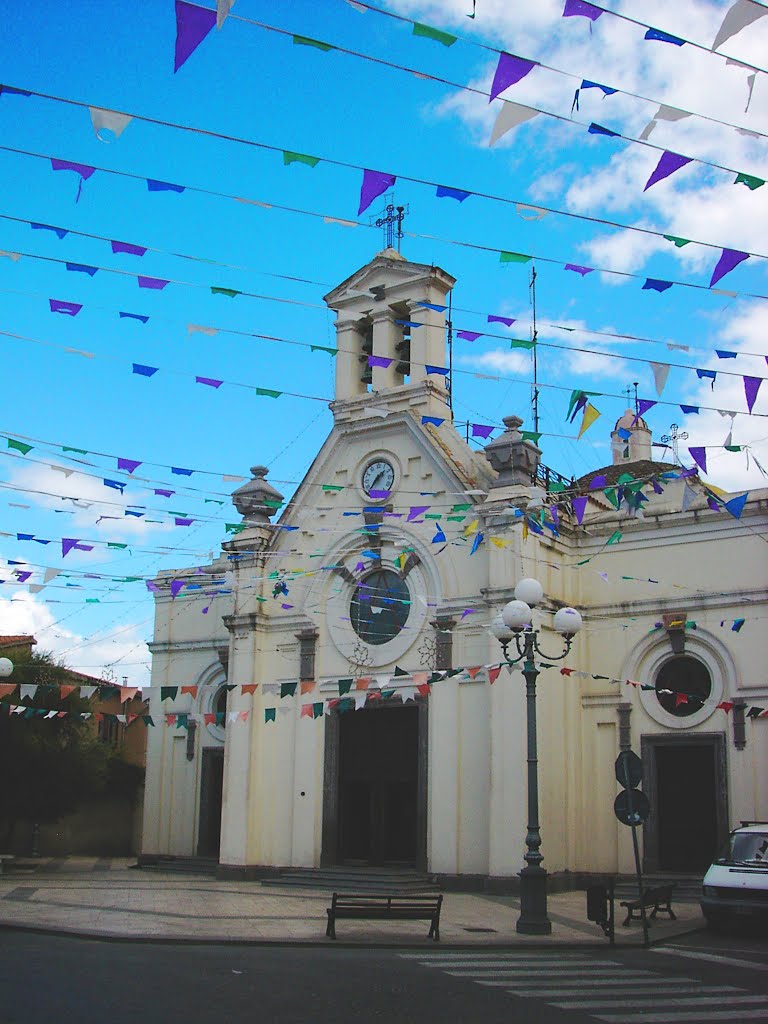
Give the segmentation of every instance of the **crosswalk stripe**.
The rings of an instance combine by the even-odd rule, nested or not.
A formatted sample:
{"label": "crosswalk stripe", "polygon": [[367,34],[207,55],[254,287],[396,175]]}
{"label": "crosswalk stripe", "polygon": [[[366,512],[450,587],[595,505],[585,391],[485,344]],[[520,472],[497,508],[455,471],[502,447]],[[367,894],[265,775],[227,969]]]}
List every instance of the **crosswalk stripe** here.
{"label": "crosswalk stripe", "polygon": [[[577,1009],[589,1012],[598,1009],[611,1009],[616,1007],[616,1002],[600,998],[587,1001],[577,1001],[569,1000],[562,1002],[549,1002],[548,1004],[559,1009],[570,1010]],[[701,1007],[711,1005],[711,997],[701,996],[664,998],[664,1009]],[[659,1001],[658,997],[650,997],[639,999],[633,999],[626,1018],[628,1021],[633,1019],[629,1014],[637,1007],[654,1007],[658,1010]],[[768,1000],[763,996],[737,996],[731,995],[728,999],[729,1005],[738,1004],[766,1004]],[[738,1019],[738,1014],[732,1014],[732,1019]]]}
{"label": "crosswalk stripe", "polygon": [[683,950],[677,947],[671,947],[667,948],[658,948],[651,951],[658,953],[686,958],[709,961],[726,965],[762,971],[768,971],[768,964],[764,963],[758,963],[726,956],[718,955],[692,950]]}
{"label": "crosswalk stripe", "polygon": [[[557,999],[571,997],[585,999],[589,998],[583,988],[565,988],[543,989],[533,987],[528,990],[517,988],[507,990],[512,994],[525,998]],[[700,985],[675,985],[674,978],[670,984],[660,987],[654,981],[654,990],[683,995],[702,995],[707,994],[711,997],[729,995],[735,992],[744,991],[732,986],[724,986],[716,988],[704,988]],[[620,1000],[648,994],[647,982],[643,987],[631,986],[623,986],[604,991],[601,984],[600,998]]]}
{"label": "crosswalk stripe", "polygon": [[[540,980],[551,980],[581,978],[588,978],[595,982],[602,983],[602,979],[611,979],[617,976],[614,970],[608,969],[603,969],[595,971],[571,970],[533,970],[521,968],[498,968],[493,970],[465,968],[451,969],[446,968],[443,972],[453,976],[471,978],[518,978],[534,983]],[[622,971],[621,978],[629,980],[635,980],[648,979],[652,976],[650,972],[643,970]]]}
{"label": "crosswalk stripe", "polygon": [[736,1018],[731,1010],[717,1011],[709,1011],[702,1009],[694,1011],[680,1011],[649,1013],[637,1013],[623,1012],[619,1014],[596,1014],[597,1018],[607,1024],[676,1024],[683,1021],[701,1022],[706,1021],[729,1021],[751,1019],[768,1020],[768,1012],[765,1008],[753,1010],[748,1009],[739,1010]]}
{"label": "crosswalk stripe", "polygon": [[475,967],[479,969],[508,967],[523,970],[531,970],[544,969],[554,970],[559,969],[577,971],[588,971],[593,967],[603,970],[609,969],[618,970],[619,965],[606,961],[586,961],[582,963],[567,962],[562,964],[553,961],[547,965],[536,961],[528,962],[521,962],[510,959],[476,961],[472,960],[456,960],[443,963],[420,960],[421,965],[442,969]]}
{"label": "crosswalk stripe", "polygon": [[535,955],[502,950],[478,952],[466,951],[460,952],[444,952],[432,954],[426,953],[399,953],[400,958],[421,960],[430,962],[446,961],[456,959],[471,959],[475,960],[496,959],[502,957],[512,959],[518,962],[540,963],[569,961],[567,962],[589,963],[595,961],[583,954],[547,954]]}

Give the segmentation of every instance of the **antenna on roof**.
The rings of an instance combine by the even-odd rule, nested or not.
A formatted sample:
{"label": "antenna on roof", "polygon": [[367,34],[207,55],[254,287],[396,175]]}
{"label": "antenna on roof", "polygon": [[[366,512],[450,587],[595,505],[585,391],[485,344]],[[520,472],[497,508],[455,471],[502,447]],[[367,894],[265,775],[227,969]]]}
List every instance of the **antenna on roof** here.
{"label": "antenna on roof", "polygon": [[531,273],[529,289],[532,307],[532,331],[533,379],[531,403],[532,410],[533,428],[536,433],[539,429],[539,420],[538,399],[539,395],[537,369],[537,343],[536,306],[536,275],[535,264],[531,269]]}

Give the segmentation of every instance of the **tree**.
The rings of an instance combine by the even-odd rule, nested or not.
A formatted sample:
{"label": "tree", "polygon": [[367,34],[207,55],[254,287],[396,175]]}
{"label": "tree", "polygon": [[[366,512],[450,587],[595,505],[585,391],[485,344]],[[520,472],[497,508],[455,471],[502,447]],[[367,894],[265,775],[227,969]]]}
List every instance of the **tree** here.
{"label": "tree", "polygon": [[10,698],[0,701],[0,841],[8,849],[17,822],[25,820],[40,823],[54,822],[75,810],[84,799],[103,789],[109,783],[114,755],[96,736],[92,726],[78,715],[92,710],[89,701],[81,699],[77,689],[62,699],[60,685],[71,685],[72,680],[64,666],[46,652],[15,656],[12,681],[21,685],[30,683],[39,685],[34,698],[24,700],[14,697],[13,703],[25,703],[29,708],[69,712],[61,717],[46,719],[41,715],[9,714]]}

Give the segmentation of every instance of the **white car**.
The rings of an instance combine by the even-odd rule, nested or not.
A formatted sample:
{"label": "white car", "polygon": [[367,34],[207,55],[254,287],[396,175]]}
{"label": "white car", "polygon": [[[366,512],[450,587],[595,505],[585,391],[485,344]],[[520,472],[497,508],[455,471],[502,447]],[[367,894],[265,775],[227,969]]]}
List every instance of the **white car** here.
{"label": "white car", "polygon": [[711,928],[721,926],[734,919],[761,918],[768,921],[768,822],[743,822],[742,826],[731,832],[723,852],[708,870],[703,880],[703,891],[701,901],[702,912]]}

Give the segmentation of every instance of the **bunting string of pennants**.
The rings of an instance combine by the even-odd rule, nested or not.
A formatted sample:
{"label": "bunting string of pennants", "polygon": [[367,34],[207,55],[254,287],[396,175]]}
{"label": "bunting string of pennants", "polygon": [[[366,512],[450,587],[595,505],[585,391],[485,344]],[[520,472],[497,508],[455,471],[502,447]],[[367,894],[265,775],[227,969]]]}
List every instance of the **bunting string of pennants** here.
{"label": "bunting string of pennants", "polygon": [[[429,697],[433,686],[454,678],[461,683],[495,683],[504,667],[510,674],[523,672],[520,666],[497,662],[437,671],[406,671],[396,666],[394,672],[367,676],[286,681],[271,683],[225,684],[226,691],[238,690],[241,695],[252,695],[254,701],[259,688],[265,697],[293,698],[293,703],[263,707],[265,723],[276,722],[278,714],[294,714],[298,705],[301,718],[317,719],[331,713],[363,709],[369,702],[399,700],[403,703]],[[746,705],[743,701],[712,701],[694,693],[662,689],[652,684],[564,667],[560,667],[559,675],[584,680],[601,681],[614,685],[622,684],[675,697],[676,706],[695,703],[701,707],[711,704],[728,713],[735,708],[744,709],[748,718],[768,717],[768,707]],[[211,712],[202,712],[174,710],[162,712],[165,725],[188,729],[191,723],[222,726],[249,720],[251,708]],[[26,704],[14,704],[7,700],[18,687],[15,683],[0,684],[0,708],[7,708],[8,714],[28,718],[53,719],[69,715],[82,719],[89,719],[95,712],[70,712],[64,709],[37,708]],[[201,690],[217,691],[220,687],[216,684],[206,686],[190,685],[159,686],[160,702],[173,701],[186,695],[194,702]],[[109,718],[128,724],[140,719],[147,727],[156,723],[148,713],[110,714],[96,711],[96,717]],[[99,686],[60,686],[60,699],[64,700],[78,690],[82,699],[91,699]],[[121,704],[131,700],[139,694],[146,704],[150,689],[107,686],[111,690],[119,690]],[[39,686],[33,684],[21,684],[19,700],[34,699]],[[539,665],[544,671],[558,667],[554,664],[543,662]],[[331,696],[327,691],[333,686],[339,695]],[[316,699],[303,702],[308,695]]]}
{"label": "bunting string of pennants", "polygon": [[[567,211],[538,207],[499,196],[446,186],[423,179],[365,168],[355,164],[330,158],[310,157],[304,154],[298,154],[258,141],[225,136],[226,141],[234,142],[283,155],[285,163],[302,162],[314,166],[321,161],[329,165],[363,171],[358,216],[380,195],[394,184],[397,179],[431,187],[436,187],[439,195],[462,201],[472,195],[489,200],[522,206],[527,210],[551,212],[566,216],[574,216]],[[50,160],[54,169],[75,171],[84,181],[98,170],[104,173],[145,181],[150,191],[202,191],[186,185],[167,183],[137,175],[89,165],[80,164],[55,157],[50,157],[6,147],[0,147],[4,150]],[[713,272],[708,286],[676,281],[661,283],[669,287],[675,284],[709,290],[727,273],[740,263],[752,256],[767,258],[762,254],[754,254],[723,247],[720,259]],[[510,262],[510,257],[515,257],[514,262],[524,262],[536,258],[543,262],[555,263],[582,274],[597,271],[638,279],[640,275],[603,268],[583,267],[548,257],[506,253],[502,250],[500,254],[501,262]],[[663,149],[659,164],[646,185],[646,188],[679,168],[678,159],[689,163],[693,158],[686,158]],[[688,239],[673,239],[673,235],[602,220],[603,224],[628,230],[637,230],[672,240],[675,246],[693,241]],[[87,104],[46,94],[11,88],[13,94],[35,96],[86,108]],[[136,115],[130,115],[141,120],[185,131],[200,132],[200,129]],[[762,179],[736,171],[722,168],[736,174],[738,183],[751,184],[751,188],[757,187],[757,182],[764,183]],[[594,123],[589,128],[589,133],[622,138],[619,134]],[[457,240],[435,239],[450,244],[457,244],[476,249],[500,252],[490,247],[473,244]],[[207,195],[216,195],[243,202],[250,202],[241,197],[229,196],[204,189]],[[597,219],[578,214],[578,219],[593,221]],[[713,243],[696,242],[714,248],[721,248]],[[277,204],[265,204],[274,209],[281,209]],[[436,238],[432,236],[418,234],[413,237]],[[204,134],[216,136],[217,133],[206,130]],[[747,294],[751,297],[764,298],[768,296]],[[664,290],[655,288],[649,285],[645,290]],[[292,212],[310,213],[290,208]],[[3,86],[1,91],[8,91],[8,87]],[[313,216],[324,216],[314,212]],[[327,218],[337,222],[338,218]],[[253,200],[259,205],[266,205]]]}

